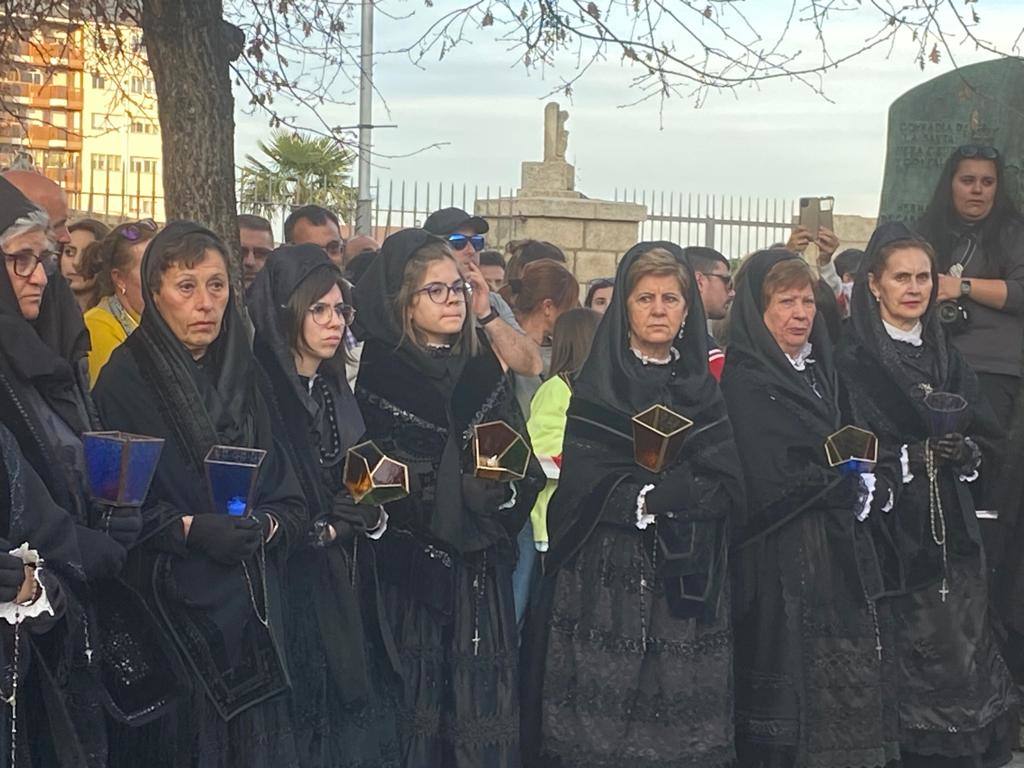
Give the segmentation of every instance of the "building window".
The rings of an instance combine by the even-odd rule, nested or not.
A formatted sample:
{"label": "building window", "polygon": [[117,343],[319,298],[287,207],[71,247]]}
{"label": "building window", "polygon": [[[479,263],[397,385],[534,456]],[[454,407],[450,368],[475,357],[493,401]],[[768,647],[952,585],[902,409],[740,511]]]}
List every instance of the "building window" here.
{"label": "building window", "polygon": [[44,84],[44,76],[42,72],[36,69],[31,69],[27,68],[20,71],[20,82],[25,83],[39,85]]}
{"label": "building window", "polygon": [[139,157],[133,156],[130,161],[131,172],[137,174],[156,174],[157,159],[153,158]]}
{"label": "building window", "polygon": [[153,203],[152,199],[144,198],[142,199],[135,197],[129,199],[129,206],[130,212],[145,215],[153,215]]}
{"label": "building window", "polygon": [[120,173],[122,158],[118,155],[100,154],[91,154],[91,166],[93,171],[108,172]]}
{"label": "building window", "polygon": [[159,133],[159,127],[154,123],[147,121],[133,121],[131,124],[131,133],[140,134],[155,135]]}
{"label": "building window", "polygon": [[95,89],[99,89],[101,90],[106,88],[106,81],[104,77],[100,75],[94,73],[92,76],[92,87]]}
{"label": "building window", "polygon": [[115,126],[111,115],[99,113],[91,113],[91,125],[94,130],[113,129]]}

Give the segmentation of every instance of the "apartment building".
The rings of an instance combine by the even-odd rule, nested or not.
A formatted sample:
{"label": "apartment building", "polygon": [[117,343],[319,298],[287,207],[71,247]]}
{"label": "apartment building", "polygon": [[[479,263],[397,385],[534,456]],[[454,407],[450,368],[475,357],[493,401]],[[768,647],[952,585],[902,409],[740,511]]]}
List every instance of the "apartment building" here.
{"label": "apartment building", "polygon": [[13,56],[13,64],[0,82],[0,98],[13,115],[0,109],[0,167],[10,164],[19,153],[29,153],[36,167],[66,189],[72,209],[117,218],[164,218],[161,145],[155,90],[145,58],[141,30],[125,27],[110,31],[64,23],[45,26]]}

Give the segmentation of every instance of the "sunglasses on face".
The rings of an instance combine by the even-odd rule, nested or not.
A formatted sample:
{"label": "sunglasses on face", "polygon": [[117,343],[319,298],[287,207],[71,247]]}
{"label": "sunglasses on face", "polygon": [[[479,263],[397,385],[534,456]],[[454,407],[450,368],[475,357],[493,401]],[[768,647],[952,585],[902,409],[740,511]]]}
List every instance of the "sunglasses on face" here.
{"label": "sunglasses on face", "polygon": [[712,277],[717,278],[722,281],[723,285],[726,290],[731,290],[733,287],[733,277],[730,275],[725,275],[714,273],[702,272],[700,273],[706,277]]}
{"label": "sunglasses on face", "polygon": [[126,240],[133,243],[137,242],[143,237],[145,232],[157,232],[157,225],[153,219],[149,218],[137,222],[125,225],[119,230],[119,234]]}
{"label": "sunglasses on face", "polygon": [[463,301],[471,293],[472,289],[469,283],[460,280],[450,285],[440,282],[433,282],[414,292],[414,294],[425,293],[434,304],[444,304],[448,303],[452,294]]}
{"label": "sunglasses on face", "polygon": [[24,278],[30,277],[35,270],[37,265],[42,265],[47,275],[52,274],[59,257],[57,252],[52,250],[43,250],[38,255],[30,250],[23,250],[13,254],[0,251],[7,261],[12,263],[15,275]]}
{"label": "sunglasses on face", "polygon": [[355,308],[345,303],[340,303],[333,305],[321,302],[311,305],[308,311],[312,316],[313,320],[317,325],[324,326],[328,325],[335,315],[339,318],[347,325],[351,324],[355,316],[356,312]]}
{"label": "sunglasses on face", "polygon": [[255,247],[251,248],[244,246],[239,246],[236,252],[239,258],[243,260],[249,257],[250,253],[258,261],[265,261],[273,250],[263,247]]}
{"label": "sunglasses on face", "polygon": [[996,160],[999,156],[998,150],[993,147],[984,145],[967,144],[958,147],[957,152],[960,157],[967,159],[979,158],[989,160]]}
{"label": "sunglasses on face", "polygon": [[475,235],[469,236],[461,234],[453,234],[448,236],[447,240],[451,248],[456,251],[461,251],[465,249],[467,245],[472,245],[473,249],[477,251],[483,250],[485,246],[485,237],[482,235]]}

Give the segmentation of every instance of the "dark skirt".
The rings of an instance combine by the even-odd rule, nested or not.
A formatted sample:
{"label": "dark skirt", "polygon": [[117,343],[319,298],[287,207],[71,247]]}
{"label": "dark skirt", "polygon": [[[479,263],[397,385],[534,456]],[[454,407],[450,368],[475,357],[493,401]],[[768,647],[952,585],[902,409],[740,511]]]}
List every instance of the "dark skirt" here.
{"label": "dark skirt", "polygon": [[1008,746],[1014,743],[1017,734],[1010,721],[1016,718],[1017,699],[1011,677],[997,647],[991,624],[986,580],[977,561],[951,562],[947,598],[943,602],[938,582],[909,594],[889,599],[887,607],[894,617],[898,672],[896,683],[898,687],[901,747],[905,756],[916,755],[930,759],[929,766],[947,766],[941,758],[955,758],[949,768],[980,768],[1004,764]]}
{"label": "dark skirt", "polygon": [[[293,562],[288,575],[291,599],[287,608],[286,637],[292,685],[291,694],[296,743],[302,768],[396,768],[401,764],[396,718],[400,682],[392,669],[380,635],[377,615],[375,567],[369,540],[358,545],[356,563],[358,570],[354,599],[358,600],[358,615],[345,625],[346,633],[356,640],[344,647],[326,648],[314,607],[313,590],[320,588],[313,570],[313,558],[325,556],[320,550],[305,550]],[[353,696],[353,691],[343,691],[328,665],[328,653],[363,652],[366,673],[363,695]],[[338,549],[345,555],[346,571],[353,565],[347,551]],[[349,583],[335,588],[351,589]]]}
{"label": "dark skirt", "polygon": [[305,768],[299,761],[294,738],[288,696],[282,694],[247,709],[228,721],[224,721],[208,698],[202,692],[197,692],[155,722],[136,728],[118,727],[111,741],[110,768]]}
{"label": "dark skirt", "polygon": [[[680,619],[670,615],[661,582],[652,578],[643,538],[635,529],[602,524],[594,531],[579,553],[555,574],[547,578],[536,606],[550,600],[549,619],[531,615],[531,653],[545,665],[540,696],[530,696],[530,706],[541,706],[540,765],[577,766],[591,768],[711,768],[733,764],[733,722],[732,639],[728,589],[724,590],[715,620]],[[540,624],[549,627],[546,649],[534,642]],[[537,713],[525,713],[524,723]]]}
{"label": "dark skirt", "polygon": [[399,726],[405,768],[516,768],[520,767],[517,633],[512,586],[512,565],[498,558],[494,547],[463,559],[429,546],[406,533],[386,533],[379,554],[386,610],[401,660],[404,680]]}

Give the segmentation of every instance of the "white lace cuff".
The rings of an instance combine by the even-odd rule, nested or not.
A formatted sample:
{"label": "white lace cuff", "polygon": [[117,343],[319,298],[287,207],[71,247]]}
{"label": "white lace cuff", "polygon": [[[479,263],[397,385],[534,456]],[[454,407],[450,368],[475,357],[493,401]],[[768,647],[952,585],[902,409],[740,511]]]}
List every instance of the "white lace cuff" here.
{"label": "white lace cuff", "polygon": [[648,492],[654,489],[654,484],[647,484],[643,486],[638,494],[636,504],[636,520],[635,524],[637,529],[644,530],[656,521],[654,515],[646,514],[646,505],[645,498]]}
{"label": "white lace cuff", "polygon": [[510,498],[498,507],[498,511],[509,510],[516,506],[518,494],[517,483],[514,481],[510,483],[511,493]]}
{"label": "white lace cuff", "polygon": [[36,599],[28,605],[23,605],[13,602],[0,603],[0,619],[12,625],[47,614],[54,617],[55,613],[49,601],[45,585],[40,576],[43,565],[43,561],[39,556],[37,551],[29,548],[27,543],[23,543],[19,548],[10,550],[8,554],[21,560],[27,565],[33,565],[32,575],[36,585]]}
{"label": "white lace cuff", "polygon": [[902,480],[905,485],[913,481],[914,477],[910,469],[908,446],[905,443],[901,448],[900,458],[902,474]]}
{"label": "white lace cuff", "polygon": [[887,513],[891,512],[894,506],[894,492],[890,487],[888,500],[882,508],[882,512]]}
{"label": "white lace cuff", "polygon": [[872,473],[860,473],[860,480],[861,492],[858,500],[860,501],[861,507],[857,514],[857,520],[862,523],[869,517],[871,509],[871,504],[874,498],[874,493],[876,485],[876,476]]}
{"label": "white lace cuff", "polygon": [[380,505],[380,517],[377,526],[373,529],[366,532],[367,537],[373,540],[378,540],[383,536],[387,529],[387,525],[389,517],[384,507]]}

